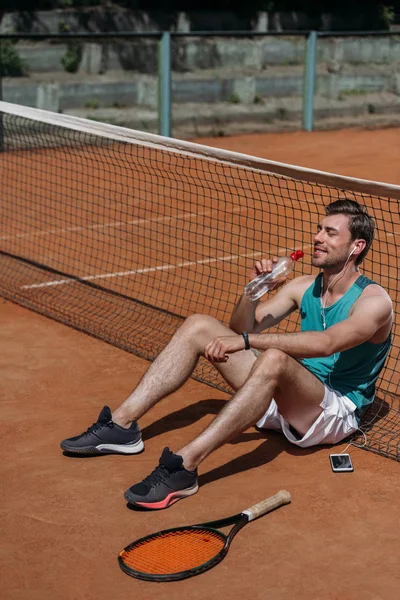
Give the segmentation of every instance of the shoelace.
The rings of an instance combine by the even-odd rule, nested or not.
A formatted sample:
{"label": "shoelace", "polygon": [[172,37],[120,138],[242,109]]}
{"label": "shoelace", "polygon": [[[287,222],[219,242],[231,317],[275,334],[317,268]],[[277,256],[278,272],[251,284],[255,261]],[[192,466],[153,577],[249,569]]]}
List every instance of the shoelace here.
{"label": "shoelace", "polygon": [[152,487],[154,485],[161,483],[171,475],[171,471],[167,467],[163,465],[158,465],[148,476],[144,478],[142,482]]}
{"label": "shoelace", "polygon": [[102,428],[105,427],[113,428],[115,424],[111,421],[110,421],[106,423],[100,422],[93,423],[86,431],[81,434],[82,436],[86,436],[97,431]]}

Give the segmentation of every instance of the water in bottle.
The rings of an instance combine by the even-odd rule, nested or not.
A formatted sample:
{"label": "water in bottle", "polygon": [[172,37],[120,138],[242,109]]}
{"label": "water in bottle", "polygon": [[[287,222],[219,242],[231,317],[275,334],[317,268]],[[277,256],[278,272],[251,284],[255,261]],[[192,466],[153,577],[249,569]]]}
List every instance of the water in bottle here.
{"label": "water in bottle", "polygon": [[267,292],[276,287],[277,284],[285,280],[286,278],[294,268],[295,262],[304,256],[304,252],[300,250],[294,252],[289,256],[279,258],[277,262],[274,264],[271,272],[260,274],[246,285],[244,289],[244,293],[250,300],[255,301]]}

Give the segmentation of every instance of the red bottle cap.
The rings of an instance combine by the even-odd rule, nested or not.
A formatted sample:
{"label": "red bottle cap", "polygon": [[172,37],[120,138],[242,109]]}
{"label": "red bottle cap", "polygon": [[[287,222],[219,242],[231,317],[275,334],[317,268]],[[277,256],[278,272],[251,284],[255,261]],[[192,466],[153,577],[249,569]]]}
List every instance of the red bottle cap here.
{"label": "red bottle cap", "polygon": [[296,262],[296,261],[304,256],[304,252],[300,250],[296,250],[298,251],[293,252],[290,256],[293,261]]}

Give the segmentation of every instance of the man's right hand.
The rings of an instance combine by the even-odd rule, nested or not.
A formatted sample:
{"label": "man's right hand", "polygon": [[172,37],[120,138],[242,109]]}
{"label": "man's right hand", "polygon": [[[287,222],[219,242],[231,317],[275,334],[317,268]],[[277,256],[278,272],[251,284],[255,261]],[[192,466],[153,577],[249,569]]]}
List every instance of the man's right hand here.
{"label": "man's right hand", "polygon": [[255,263],[253,268],[250,274],[250,278],[253,279],[262,273],[268,273],[272,271],[273,267],[278,261],[279,257],[275,256],[270,259],[263,258]]}

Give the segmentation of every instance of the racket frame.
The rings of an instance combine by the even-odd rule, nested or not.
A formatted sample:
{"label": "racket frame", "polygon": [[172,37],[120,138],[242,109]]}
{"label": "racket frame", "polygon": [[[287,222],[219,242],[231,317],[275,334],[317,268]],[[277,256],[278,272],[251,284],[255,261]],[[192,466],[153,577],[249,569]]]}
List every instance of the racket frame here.
{"label": "racket frame", "polygon": [[[168,581],[175,581],[185,579],[202,573],[212,568],[224,559],[227,553],[231,542],[240,529],[249,522],[249,516],[244,513],[239,513],[227,518],[194,525],[176,527],[163,530],[152,535],[148,535],[141,538],[128,545],[118,556],[119,567],[127,574],[131,576],[142,580],[163,582]],[[196,567],[175,573],[165,574],[150,574],[136,570],[126,565],[122,557],[124,552],[128,552],[133,548],[140,545],[144,542],[160,537],[166,534],[182,531],[183,530],[208,530],[224,541],[224,545],[218,553],[209,560]],[[217,527],[224,527],[235,524],[227,535],[217,529]]]}
{"label": "racket frame", "polygon": [[[147,535],[133,542],[120,552],[118,558],[119,566],[124,572],[132,577],[148,581],[154,581],[161,582],[182,580],[202,573],[210,569],[223,560],[227,553],[232,540],[244,525],[253,520],[276,509],[285,504],[289,504],[291,501],[290,493],[282,489],[280,492],[237,514],[226,518],[189,526],[183,526],[166,529],[150,535]],[[208,561],[190,569],[174,573],[164,574],[151,574],[136,570],[125,564],[122,557],[124,553],[129,551],[142,543],[162,536],[166,534],[186,530],[201,530],[199,529],[208,530],[223,540],[224,540],[224,545],[220,551]],[[216,528],[222,528],[234,524],[234,526],[227,535]]]}

